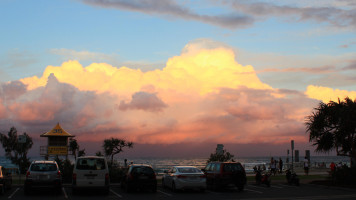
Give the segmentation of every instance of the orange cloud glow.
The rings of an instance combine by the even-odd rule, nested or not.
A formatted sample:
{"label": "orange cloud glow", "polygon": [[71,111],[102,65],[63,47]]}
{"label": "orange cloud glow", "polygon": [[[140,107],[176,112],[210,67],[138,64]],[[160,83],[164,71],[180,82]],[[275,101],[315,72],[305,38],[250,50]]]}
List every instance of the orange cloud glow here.
{"label": "orange cloud glow", "polygon": [[323,101],[324,103],[328,103],[329,101],[333,101],[337,102],[339,98],[342,100],[346,97],[348,97],[351,99],[356,99],[356,91],[351,91],[336,89],[326,87],[310,85],[307,87],[307,91],[304,93],[310,98],[311,98]]}
{"label": "orange cloud glow", "polygon": [[94,63],[85,67],[77,61],[68,61],[59,66],[48,66],[41,77],[25,77],[15,84],[11,85],[11,96],[0,109],[0,114],[7,109],[12,113],[11,119],[26,127],[33,127],[33,123],[38,125],[32,133],[42,133],[58,122],[81,141],[99,141],[109,137],[119,137],[146,144],[174,144],[187,142],[236,143],[281,143],[288,142],[292,139],[307,142],[304,125],[304,117],[310,113],[310,105],[315,105],[317,101],[306,98],[302,93],[295,91],[287,91],[275,89],[261,81],[256,74],[253,67],[249,65],[243,66],[236,61],[236,56],[232,50],[226,47],[204,48],[196,44],[188,44],[183,50],[181,55],[170,58],[163,69],[144,72],[138,69],[132,69],[125,67],[118,68],[104,63]]}

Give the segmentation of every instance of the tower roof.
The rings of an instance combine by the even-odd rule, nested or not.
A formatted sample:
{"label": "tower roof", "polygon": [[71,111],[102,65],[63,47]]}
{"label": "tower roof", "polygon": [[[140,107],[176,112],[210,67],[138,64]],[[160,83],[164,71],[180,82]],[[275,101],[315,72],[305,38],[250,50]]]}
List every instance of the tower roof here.
{"label": "tower roof", "polygon": [[72,135],[64,130],[59,124],[58,122],[57,124],[53,129],[48,132],[41,134],[40,137],[47,137],[56,136],[71,137],[76,137]]}

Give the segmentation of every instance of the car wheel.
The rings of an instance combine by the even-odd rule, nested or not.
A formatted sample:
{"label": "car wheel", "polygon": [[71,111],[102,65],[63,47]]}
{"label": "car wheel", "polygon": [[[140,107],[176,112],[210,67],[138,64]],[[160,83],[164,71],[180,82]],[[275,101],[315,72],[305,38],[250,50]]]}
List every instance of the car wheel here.
{"label": "car wheel", "polygon": [[174,182],[172,182],[172,190],[173,192],[177,192],[176,186]]}
{"label": "car wheel", "polygon": [[125,191],[126,193],[130,193],[131,190],[128,184],[126,184],[125,187]]}
{"label": "car wheel", "polygon": [[166,188],[165,181],[163,177],[162,180],[162,188]]}
{"label": "car wheel", "polygon": [[152,188],[152,192],[155,193],[157,192],[157,186],[155,186]]}
{"label": "car wheel", "polygon": [[4,185],[2,186],[1,186],[0,190],[0,194],[4,194],[5,192],[5,185]]}
{"label": "car wheel", "polygon": [[30,191],[29,188],[25,187],[24,190],[24,194],[26,195],[30,195]]}

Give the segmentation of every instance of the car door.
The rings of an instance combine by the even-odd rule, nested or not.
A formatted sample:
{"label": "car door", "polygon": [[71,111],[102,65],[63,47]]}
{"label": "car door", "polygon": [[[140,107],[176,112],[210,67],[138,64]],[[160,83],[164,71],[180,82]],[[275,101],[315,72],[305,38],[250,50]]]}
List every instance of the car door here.
{"label": "car door", "polygon": [[167,186],[171,188],[173,180],[174,174],[176,170],[175,167],[172,167],[168,172],[167,177],[168,181],[167,179]]}
{"label": "car door", "polygon": [[204,171],[205,171],[207,184],[210,184],[212,182],[213,178],[213,173],[212,169],[213,163],[209,163],[206,167]]}

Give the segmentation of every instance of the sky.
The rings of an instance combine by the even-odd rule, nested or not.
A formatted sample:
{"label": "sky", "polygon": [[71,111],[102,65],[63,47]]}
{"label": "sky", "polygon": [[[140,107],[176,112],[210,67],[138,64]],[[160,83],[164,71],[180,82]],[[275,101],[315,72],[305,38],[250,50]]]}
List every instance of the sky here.
{"label": "sky", "polygon": [[171,156],[209,156],[221,142],[235,156],[260,156],[285,155],[291,140],[295,140],[295,146],[304,156],[304,149],[314,151],[305,128],[306,119],[321,102],[336,101],[348,97],[356,99],[356,2],[345,0],[287,0],[79,0],[40,0],[36,1],[2,0],[0,4],[0,132],[6,134],[12,126],[16,127],[19,135],[25,132],[35,140],[30,155],[38,155],[40,145],[46,145],[46,140],[38,136],[50,130],[58,123],[68,132],[76,136],[79,144],[89,154],[102,150],[103,140],[113,137],[135,142],[134,148],[125,150],[124,156],[146,156],[150,157]]}

